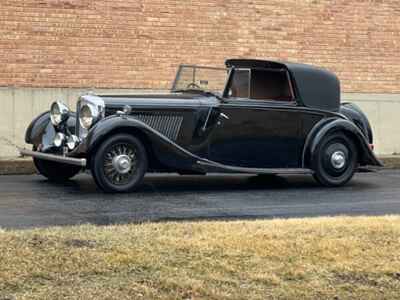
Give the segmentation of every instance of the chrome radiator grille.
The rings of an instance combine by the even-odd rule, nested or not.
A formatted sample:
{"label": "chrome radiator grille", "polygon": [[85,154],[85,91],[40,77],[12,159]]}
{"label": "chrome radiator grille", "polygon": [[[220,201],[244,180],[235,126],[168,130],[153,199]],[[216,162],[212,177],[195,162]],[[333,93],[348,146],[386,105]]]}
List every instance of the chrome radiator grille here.
{"label": "chrome radiator grille", "polygon": [[171,115],[165,114],[157,114],[137,113],[139,114],[133,113],[133,117],[143,122],[157,131],[161,133],[167,137],[172,140],[176,140],[178,136],[183,120],[183,116],[170,114]]}
{"label": "chrome radiator grille", "polygon": [[79,116],[80,118],[80,110],[82,105],[82,101],[81,99],[77,102],[76,113],[76,129],[75,127],[76,133],[75,133],[78,137],[82,138],[86,137],[88,131],[80,125]]}
{"label": "chrome radiator grille", "polygon": [[81,129],[79,118],[80,116],[81,100],[78,100],[76,107],[76,121],[75,134],[79,137],[80,137],[81,131],[82,127]]}

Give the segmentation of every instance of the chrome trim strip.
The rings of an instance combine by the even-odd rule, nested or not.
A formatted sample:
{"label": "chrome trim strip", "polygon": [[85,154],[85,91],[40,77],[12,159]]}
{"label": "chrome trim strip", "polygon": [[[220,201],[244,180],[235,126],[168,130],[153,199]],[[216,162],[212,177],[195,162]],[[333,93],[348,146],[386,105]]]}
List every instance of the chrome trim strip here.
{"label": "chrome trim strip", "polygon": [[29,156],[34,157],[40,159],[52,161],[62,163],[74,165],[82,167],[86,167],[87,163],[86,159],[84,158],[75,158],[62,156],[53,154],[49,154],[36,151],[32,151],[27,149],[19,149],[20,154],[24,156]]}

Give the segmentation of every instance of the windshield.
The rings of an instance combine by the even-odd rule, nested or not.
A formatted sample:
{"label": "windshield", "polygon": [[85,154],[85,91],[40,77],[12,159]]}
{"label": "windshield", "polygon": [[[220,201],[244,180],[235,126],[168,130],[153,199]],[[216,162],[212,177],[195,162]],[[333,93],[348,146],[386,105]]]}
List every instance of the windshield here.
{"label": "windshield", "polygon": [[228,69],[224,68],[205,67],[192,65],[181,65],[178,70],[172,89],[174,91],[190,91],[196,90],[217,93],[222,95],[227,79],[228,73]]}

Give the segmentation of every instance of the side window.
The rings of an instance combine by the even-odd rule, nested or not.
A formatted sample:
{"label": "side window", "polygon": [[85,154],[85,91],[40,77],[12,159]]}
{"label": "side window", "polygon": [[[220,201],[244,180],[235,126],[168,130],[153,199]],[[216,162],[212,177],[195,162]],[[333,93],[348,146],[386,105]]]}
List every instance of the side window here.
{"label": "side window", "polygon": [[230,86],[229,93],[229,97],[236,98],[247,98],[255,100],[270,100],[287,102],[291,102],[295,100],[293,89],[289,77],[288,71],[283,69],[235,69]]}
{"label": "side window", "polygon": [[251,80],[250,98],[258,100],[270,100],[283,101],[287,102],[294,101],[294,97],[289,78],[288,74],[286,70],[276,70],[272,69],[270,70],[257,69],[253,70],[252,69]]}
{"label": "side window", "polygon": [[250,86],[250,70],[248,69],[235,69],[231,83],[230,89],[229,92],[229,97],[238,98],[249,98]]}

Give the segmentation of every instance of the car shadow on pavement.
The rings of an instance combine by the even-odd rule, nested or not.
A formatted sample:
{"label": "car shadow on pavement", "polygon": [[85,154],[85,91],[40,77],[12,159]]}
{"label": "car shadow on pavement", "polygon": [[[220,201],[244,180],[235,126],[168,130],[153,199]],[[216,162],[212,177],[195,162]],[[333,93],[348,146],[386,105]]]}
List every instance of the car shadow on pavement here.
{"label": "car shadow on pavement", "polygon": [[205,176],[182,176],[160,177],[146,178],[142,187],[136,192],[145,193],[156,191],[160,193],[165,192],[194,192],[198,193],[240,191],[258,191],[263,190],[267,191],[280,190],[322,190],[359,189],[371,188],[375,186],[372,182],[361,181],[354,179],[344,187],[332,188],[323,187],[314,180],[312,176],[306,175],[291,175],[287,176],[269,175],[258,175],[254,176],[244,175],[209,175]]}
{"label": "car shadow on pavement", "polygon": [[[173,220],[218,219],[242,219],[313,216],[339,214],[391,213],[397,209],[395,200],[397,196],[398,176],[357,175],[347,186],[333,189],[320,187],[311,176],[276,176],[228,175],[211,174],[206,176],[181,176],[174,174],[149,174],[138,191],[126,194],[106,194],[99,190],[89,174],[81,174],[72,180],[64,183],[52,183],[37,175],[27,176],[6,176],[0,185],[1,203],[0,226],[7,228],[21,228],[91,224],[102,225]],[[389,204],[381,205],[376,199],[382,200],[382,197],[390,200]]]}
{"label": "car shadow on pavement", "polygon": [[[329,188],[321,187],[311,176],[303,175],[280,176],[274,175],[220,175],[194,176],[188,175],[184,176],[176,175],[156,174],[146,176],[143,183],[136,191],[126,194],[108,194],[111,195],[119,195],[150,194],[155,193],[159,194],[166,193],[204,193],[215,192],[272,190],[304,189],[317,190],[326,189],[333,190]],[[86,175],[82,175],[74,179],[63,183],[54,183],[42,179],[41,184],[45,185],[52,190],[61,189],[65,192],[72,193],[78,193],[82,195],[98,194],[107,195],[97,188],[91,177]],[[374,185],[364,181],[358,181],[354,179],[344,187],[338,188],[365,189]]]}

